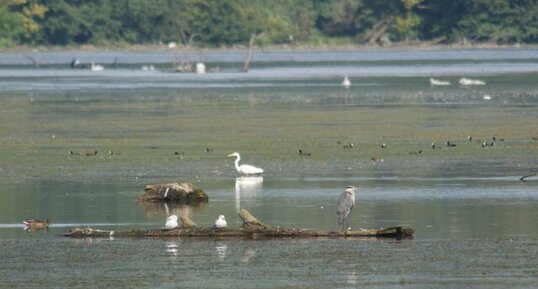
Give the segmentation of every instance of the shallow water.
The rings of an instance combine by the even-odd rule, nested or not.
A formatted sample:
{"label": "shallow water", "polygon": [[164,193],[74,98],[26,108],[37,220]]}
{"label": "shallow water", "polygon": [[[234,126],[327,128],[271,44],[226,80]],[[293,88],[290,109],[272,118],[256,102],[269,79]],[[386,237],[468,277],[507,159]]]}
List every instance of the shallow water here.
{"label": "shallow water", "polygon": [[[138,288],[303,288],[307,287],[426,288],[533,288],[538,281],[537,178],[521,183],[518,178],[536,171],[538,166],[538,113],[538,52],[531,50],[444,50],[440,51],[376,50],[353,52],[258,53],[250,73],[237,73],[243,54],[203,52],[186,57],[222,67],[223,72],[203,75],[169,73],[170,52],[134,54],[102,53],[78,53],[81,60],[108,63],[119,57],[119,67],[99,73],[65,68],[75,53],[46,53],[31,55],[43,65],[33,69],[21,54],[0,54],[0,205],[0,288],[86,288],[91,287]],[[241,226],[237,208],[246,208],[266,223],[289,227],[337,230],[334,212],[338,196],[349,183],[359,186],[358,202],[349,219],[353,228],[373,228],[403,225],[416,229],[415,239],[399,240],[353,239],[276,240],[120,239],[70,240],[59,236],[71,228],[83,226],[114,230],[161,227],[167,214],[188,214],[199,225],[208,227],[219,214],[226,215],[230,227]],[[146,183],[190,181],[208,192],[210,203],[196,207],[139,204],[136,200]],[[243,161],[266,169],[263,179],[236,178],[232,160],[225,156],[239,150]],[[28,232],[21,230],[23,218],[50,218],[49,231]],[[484,79],[488,85],[462,88],[455,84],[461,76]],[[453,82],[450,87],[430,87],[429,75]],[[339,86],[344,71],[350,75],[353,86],[346,90]],[[158,71],[139,71],[140,64],[156,64]],[[494,135],[497,140],[494,147],[481,147],[481,141],[491,142]],[[458,145],[449,149],[443,144],[448,140]],[[299,147],[313,156],[299,156]],[[353,142],[352,150],[342,147]],[[97,156],[84,155],[97,150]]]}

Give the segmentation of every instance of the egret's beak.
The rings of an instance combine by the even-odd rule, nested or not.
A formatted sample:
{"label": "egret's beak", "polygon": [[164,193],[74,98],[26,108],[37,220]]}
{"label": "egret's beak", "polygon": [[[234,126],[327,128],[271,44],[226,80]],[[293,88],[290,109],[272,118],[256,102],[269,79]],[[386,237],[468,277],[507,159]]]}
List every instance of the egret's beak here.
{"label": "egret's beak", "polygon": [[230,154],[226,157],[233,157],[234,156],[233,152],[232,154]]}

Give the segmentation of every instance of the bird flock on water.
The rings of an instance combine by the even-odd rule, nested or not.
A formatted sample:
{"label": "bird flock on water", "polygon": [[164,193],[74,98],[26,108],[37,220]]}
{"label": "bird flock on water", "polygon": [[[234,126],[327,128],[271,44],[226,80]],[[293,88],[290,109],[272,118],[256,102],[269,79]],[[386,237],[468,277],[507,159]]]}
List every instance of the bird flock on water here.
{"label": "bird flock on water", "polygon": [[[350,229],[348,221],[349,216],[356,203],[356,193],[358,188],[354,186],[348,186],[338,199],[336,211],[337,223],[344,230]],[[431,150],[448,149],[453,149],[457,147],[468,146],[474,143],[483,148],[492,148],[505,141],[505,139],[494,136],[487,139],[475,139],[472,135],[468,135],[465,141],[461,140],[446,140],[443,145],[439,145],[435,142],[430,143]],[[241,156],[238,152],[234,152],[228,155],[229,158],[235,158],[234,163],[235,170],[241,177],[259,177],[263,175],[264,169],[248,164],[240,164]],[[49,228],[49,221],[46,219],[29,219],[23,221],[26,230],[31,231]],[[167,217],[163,230],[171,230],[180,228],[177,215],[171,215]],[[213,229],[218,230],[222,230],[227,228],[227,222],[224,215],[219,215],[213,224]],[[340,148],[346,150],[355,149],[359,148],[352,142],[335,141]],[[96,150],[84,153],[79,153],[69,149],[68,154],[71,156],[97,156],[99,152]],[[382,142],[378,144],[379,152],[390,150],[392,146],[386,142]],[[297,149],[298,157],[309,157],[313,156],[312,152],[307,152],[302,148]],[[409,152],[409,155],[413,155],[417,156],[426,153],[427,149],[422,148]],[[374,165],[376,165],[384,162],[384,158],[379,156],[372,156],[371,159]],[[526,182],[528,178],[538,177],[538,172],[534,172],[520,178],[521,181]],[[109,150],[108,154],[111,155],[121,156],[121,153],[115,151]],[[210,148],[205,148],[204,153],[212,153],[215,151]],[[174,155],[186,156],[184,152],[174,152]],[[532,140],[538,141],[538,137],[532,137]]]}
{"label": "bird flock on water", "polygon": [[[338,225],[342,226],[342,230],[349,230],[348,218],[351,211],[355,207],[357,187],[353,186],[348,186],[340,196],[337,202],[336,214]],[[236,172],[242,176],[260,176],[264,173],[264,169],[247,164],[239,164],[241,157],[238,152],[234,152],[228,155],[228,157],[235,158],[234,165]],[[46,229],[50,226],[48,219],[28,219],[23,221],[26,230],[32,231],[39,229]],[[170,230],[179,228],[177,215],[170,215],[167,218],[163,229]],[[461,86],[486,85],[484,81],[476,79],[462,78],[457,82]],[[213,225],[213,229],[221,230],[227,228],[227,222],[224,215],[219,215]],[[497,139],[494,135],[491,140],[478,140],[482,148],[495,147]],[[448,86],[452,84],[449,81],[430,78],[429,81],[431,86]],[[101,71],[105,69],[102,65],[98,65],[91,61],[90,66],[91,71]],[[81,64],[79,60],[75,58],[71,63],[71,68],[85,68],[85,65]],[[353,142],[345,143],[338,141],[336,142],[345,149],[353,149],[355,146]],[[351,82],[346,73],[341,85],[346,88],[351,87]],[[307,157],[312,156],[312,153],[307,152],[300,148],[297,154]],[[458,145],[452,141],[448,140],[444,143],[447,148],[452,148]],[[521,177],[520,181],[526,181],[527,178],[538,176],[538,172]],[[375,165],[378,162],[384,162],[383,158],[373,156],[371,159]],[[98,150],[84,153],[85,156],[97,156]],[[409,155],[418,155],[423,153],[422,149],[409,152]],[[69,149],[69,155],[74,156],[78,156],[82,154]],[[439,149],[442,147],[433,142],[431,142],[431,149]],[[387,144],[382,142],[379,147],[386,150]],[[120,155],[122,154],[109,150],[109,155]],[[174,155],[184,156],[185,152],[174,152]],[[207,147],[204,152],[209,153],[214,151]],[[468,142],[472,142],[473,138],[469,135],[467,138]],[[484,96],[484,99],[492,99],[488,96]],[[534,138],[532,140],[538,140],[538,137]],[[500,139],[501,143],[505,139]],[[143,68],[145,71],[149,68]]]}

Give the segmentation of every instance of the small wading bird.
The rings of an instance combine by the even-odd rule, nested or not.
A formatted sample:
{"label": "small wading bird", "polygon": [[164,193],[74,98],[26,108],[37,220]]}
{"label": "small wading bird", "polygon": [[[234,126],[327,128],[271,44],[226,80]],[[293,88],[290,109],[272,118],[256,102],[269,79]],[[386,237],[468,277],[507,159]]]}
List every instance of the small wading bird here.
{"label": "small wading bird", "polygon": [[213,227],[215,229],[223,229],[227,227],[227,223],[224,215],[219,215],[219,216],[215,221]]}
{"label": "small wading bird", "polygon": [[227,156],[230,157],[236,157],[235,164],[235,168],[236,170],[239,174],[247,176],[252,175],[259,175],[263,174],[264,170],[251,165],[245,164],[239,165],[240,157],[239,152],[235,152]]}
{"label": "small wading bird", "polygon": [[178,221],[177,223],[178,217],[176,215],[172,215],[168,217],[167,216],[166,222],[164,228],[168,230],[173,229],[178,227]]}
{"label": "small wading bird", "polygon": [[348,222],[347,220],[349,215],[355,204],[355,200],[356,188],[353,186],[348,186],[344,192],[341,195],[337,203],[337,208],[336,212],[338,224],[342,226],[342,231],[346,231],[349,227],[348,226]]}
{"label": "small wading bird", "polygon": [[24,220],[23,223],[25,226],[24,230],[29,230],[31,231],[41,229],[47,229],[49,225],[49,223],[48,219],[41,220],[35,219],[26,219],[28,220]]}
{"label": "small wading bird", "polygon": [[347,75],[348,74],[345,74],[344,79],[345,80],[343,80],[341,85],[346,88],[349,88],[351,85],[351,83]]}

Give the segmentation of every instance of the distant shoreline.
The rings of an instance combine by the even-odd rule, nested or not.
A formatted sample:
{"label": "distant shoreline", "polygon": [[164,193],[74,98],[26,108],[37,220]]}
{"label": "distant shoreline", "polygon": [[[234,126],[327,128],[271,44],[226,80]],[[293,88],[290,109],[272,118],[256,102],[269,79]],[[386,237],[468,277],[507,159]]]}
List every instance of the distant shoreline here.
{"label": "distant shoreline", "polygon": [[[376,45],[311,45],[307,44],[287,45],[274,45],[261,47],[255,46],[255,51],[352,51],[363,50],[367,51],[374,50],[430,50],[485,49],[538,49],[538,44],[519,44],[503,45],[487,43],[477,44],[462,44],[458,43],[452,44],[433,44],[429,42],[402,42],[384,46]],[[169,48],[164,44],[149,44],[145,45],[121,45],[99,46],[92,45],[66,46],[17,46],[0,48],[0,53],[20,53],[43,52],[67,52],[71,51],[86,52],[139,52],[162,51],[194,52],[243,51],[247,50],[247,46],[241,46],[223,47],[219,48],[215,47],[188,47],[178,46],[174,48]]]}

